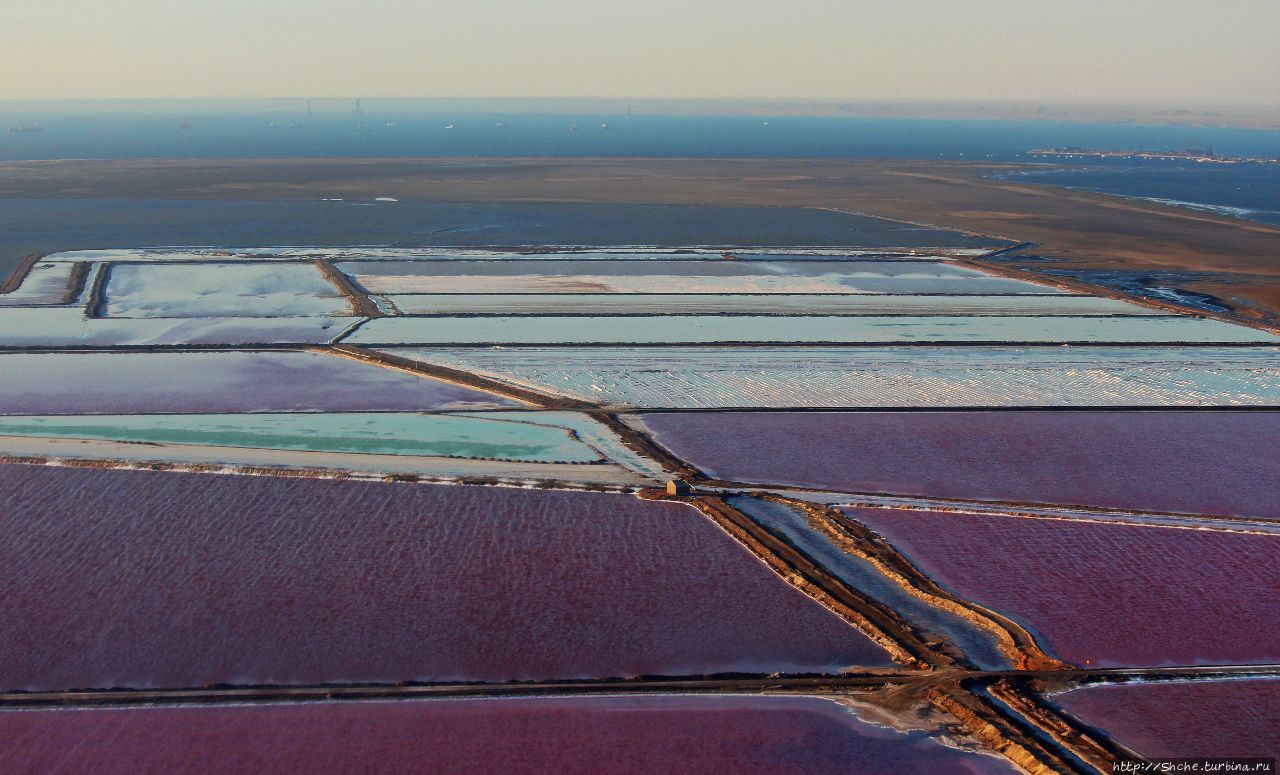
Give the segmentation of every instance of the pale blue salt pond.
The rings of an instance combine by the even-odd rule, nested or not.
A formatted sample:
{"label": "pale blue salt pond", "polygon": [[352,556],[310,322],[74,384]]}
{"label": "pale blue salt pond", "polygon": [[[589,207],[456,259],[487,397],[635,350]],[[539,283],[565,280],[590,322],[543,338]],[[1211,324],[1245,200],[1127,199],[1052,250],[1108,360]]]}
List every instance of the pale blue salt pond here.
{"label": "pale blue salt pond", "polygon": [[407,413],[290,413],[284,414],[129,415],[0,417],[0,435],[11,435],[125,441],[142,443],[198,445],[394,455],[438,456],[530,462],[591,463],[603,457],[565,428],[504,419]]}
{"label": "pale blue salt pond", "polygon": [[756,316],[713,316],[519,317],[481,317],[379,318],[366,323],[341,341],[355,345],[474,344],[517,345],[582,344],[690,344],[741,343],[816,344],[827,343],[1012,343],[1221,344],[1280,343],[1280,337],[1264,331],[1205,319],[1155,316],[1103,318],[1053,317],[913,316],[816,316],[794,317]]}

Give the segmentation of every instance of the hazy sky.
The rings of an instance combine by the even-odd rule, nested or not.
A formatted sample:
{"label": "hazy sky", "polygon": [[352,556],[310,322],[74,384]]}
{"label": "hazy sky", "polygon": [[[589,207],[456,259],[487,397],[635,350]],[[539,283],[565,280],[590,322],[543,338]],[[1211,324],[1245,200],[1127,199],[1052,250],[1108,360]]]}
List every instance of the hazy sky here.
{"label": "hazy sky", "polygon": [[760,97],[910,99],[1136,100],[1185,103],[1280,104],[1280,0],[641,0],[7,0],[0,29],[0,98],[82,97],[479,96]]}

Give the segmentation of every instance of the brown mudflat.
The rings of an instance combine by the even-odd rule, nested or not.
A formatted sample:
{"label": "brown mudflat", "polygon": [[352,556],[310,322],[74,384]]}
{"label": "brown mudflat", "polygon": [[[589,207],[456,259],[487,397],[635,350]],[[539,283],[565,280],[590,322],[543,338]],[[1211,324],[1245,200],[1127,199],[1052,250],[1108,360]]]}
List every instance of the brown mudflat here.
{"label": "brown mudflat", "polygon": [[[1038,254],[1060,259],[1051,268],[1210,272],[1213,277],[1182,282],[1180,287],[1220,297],[1243,315],[1273,320],[1280,315],[1280,228],[1107,195],[991,179],[990,173],[1031,165],[871,160],[507,159],[481,165],[474,159],[274,159],[266,160],[137,160],[20,162],[0,165],[0,197],[215,199],[297,199],[388,196],[405,201],[577,202],[821,207],[841,209],[1036,242]],[[1037,264],[1017,266],[1034,273]]]}

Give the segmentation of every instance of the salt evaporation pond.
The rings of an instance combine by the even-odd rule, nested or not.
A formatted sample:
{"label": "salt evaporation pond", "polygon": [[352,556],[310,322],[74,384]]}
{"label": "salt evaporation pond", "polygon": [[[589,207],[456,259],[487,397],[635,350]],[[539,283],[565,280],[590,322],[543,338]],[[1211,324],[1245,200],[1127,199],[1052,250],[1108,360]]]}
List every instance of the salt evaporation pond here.
{"label": "salt evaporation pond", "polygon": [[89,318],[79,307],[38,307],[34,308],[0,307],[0,348],[44,348],[195,345],[204,346],[232,346],[288,344],[326,344],[363,319],[358,317],[294,317],[272,318],[233,317],[215,318]]}
{"label": "salt evaporation pond", "polygon": [[[690,247],[684,242],[681,247],[640,247],[624,243],[598,248],[564,247],[580,243],[565,242],[518,250],[489,247],[427,246],[413,248],[350,244],[343,246],[330,245],[246,247],[166,247],[71,250],[48,254],[43,260],[50,262],[136,262],[159,263],[190,262],[286,262],[321,259],[334,262],[517,261],[660,261],[673,262],[696,261],[721,261],[725,255],[724,248]],[[994,246],[990,248],[929,247],[906,250],[885,248],[777,247],[768,253],[732,251],[733,259],[751,262],[804,261],[905,261],[935,263],[953,256],[973,257],[987,254]]]}
{"label": "salt evaporation pond", "polygon": [[602,317],[549,316],[441,317],[389,317],[373,319],[341,339],[348,344],[395,346],[419,344],[532,345],[774,343],[778,344],[957,343],[993,344],[1006,343],[1104,343],[1161,344],[1194,343],[1213,344],[1280,343],[1280,337],[1264,331],[1211,320],[1155,316],[1123,317],[841,316],[690,316],[624,316]]}
{"label": "salt evaporation pond", "polygon": [[381,412],[377,413],[340,413],[47,416],[0,417],[0,435],[13,435],[145,442],[394,455],[414,455],[539,462],[587,463],[601,460],[600,454],[572,436],[567,429],[494,418]]}
{"label": "salt evaporation pond", "polygon": [[472,411],[458,414],[466,417],[499,419],[512,422],[527,423],[561,429],[610,460],[628,469],[661,480],[671,475],[660,463],[633,450],[613,431],[598,419],[580,412],[545,410],[523,411]]}
{"label": "salt evaporation pond", "polygon": [[285,770],[319,772],[362,771],[373,761],[382,772],[597,773],[786,773],[857,772],[1008,773],[1016,770],[1002,759],[949,747],[919,732],[902,733],[860,720],[854,712],[828,699],[792,696],[667,696],[636,697],[548,697],[211,706],[188,706],[0,711],[0,742],[9,765],[19,770],[113,773],[206,771],[215,760],[221,773],[255,773]]}
{"label": "salt evaporation pond", "polygon": [[950,612],[932,605],[912,595],[865,559],[849,553],[837,545],[825,534],[812,526],[802,512],[787,505],[757,497],[738,495],[726,499],[730,504],[807,554],[834,575],[864,595],[885,605],[922,632],[939,634],[958,647],[969,661],[981,670],[1000,670],[1013,668],[1007,657],[1003,655],[993,634]]}
{"label": "salt evaporation pond", "polygon": [[166,412],[195,413],[325,411],[432,410],[515,407],[517,402],[465,387],[317,352],[215,351],[179,353],[0,353],[0,414],[110,414]]}
{"label": "salt evaporation pond", "polygon": [[[400,244],[402,254],[427,246],[490,246],[494,245],[557,246],[742,246],[748,249],[859,245],[869,249],[929,251],[941,248],[978,252],[1009,246],[1010,242],[879,218],[811,208],[556,203],[300,201],[157,199],[7,199],[0,213],[0,253],[14,258],[37,251],[110,246],[216,246],[209,250],[227,252],[237,247],[307,246],[308,252],[366,252],[353,246]],[[0,275],[12,264],[0,258]],[[300,135],[288,132],[293,150]],[[404,159],[392,163],[403,173]]]}
{"label": "salt evaporation pond", "polygon": [[1144,411],[883,412],[647,414],[643,420],[665,447],[712,475],[729,480],[858,492],[1088,506],[1233,516],[1280,517],[1280,499],[1275,498],[1275,484],[1280,478],[1280,412]]}
{"label": "salt evaporation pond", "polygon": [[1079,666],[1104,667],[1265,664],[1280,661],[1280,596],[1275,595],[1275,580],[1280,571],[1280,538],[1276,535],[1033,518],[878,509],[846,509],[849,514],[883,536],[946,589],[1019,621],[1035,634],[1046,651]]}
{"label": "salt evaporation pond", "polygon": [[105,315],[109,317],[142,318],[297,317],[347,316],[352,314],[351,304],[337,288],[323,277],[316,265],[306,263],[118,264],[111,267],[105,291]]}
{"label": "salt evaporation pond", "polygon": [[1046,347],[711,347],[657,347],[392,348],[387,351],[401,357],[481,373],[495,380],[618,407],[653,408],[785,408],[1073,406],[1280,405],[1280,351],[1274,348]]}
{"label": "salt evaporation pond", "polygon": [[1141,756],[1151,758],[1220,757],[1225,755],[1245,757],[1275,757],[1280,754],[1280,678],[1173,681],[1094,685],[1054,695],[1052,701],[1086,724],[1102,730],[1110,737]]}
{"label": "salt evaporation pond", "polygon": [[467,261],[389,262],[363,261],[336,265],[370,292],[393,294],[420,293],[751,293],[1039,294],[1050,295],[1063,293],[1056,288],[992,275],[939,261],[783,261],[755,262],[691,260],[669,261],[587,261],[530,259],[522,261]]}
{"label": "salt evaporation pond", "polygon": [[391,294],[380,297],[395,313],[409,315],[518,314],[667,314],[882,315],[895,314],[918,315],[969,314],[992,315],[1154,315],[1157,311],[1112,299],[1084,296],[1054,295],[883,295],[861,294],[696,294],[649,293],[641,294],[578,293],[520,294]]}
{"label": "salt evaporation pond", "polygon": [[857,665],[890,665],[886,653],[858,631],[780,578],[691,507],[621,494],[11,465],[0,465],[0,586],[7,590],[0,600],[0,689],[44,689],[424,681],[505,681],[744,672],[829,672]]}
{"label": "salt evaporation pond", "polygon": [[0,293],[0,307],[39,304],[62,304],[70,291],[74,268],[72,264],[44,261],[38,261],[32,266],[17,288],[7,293]]}

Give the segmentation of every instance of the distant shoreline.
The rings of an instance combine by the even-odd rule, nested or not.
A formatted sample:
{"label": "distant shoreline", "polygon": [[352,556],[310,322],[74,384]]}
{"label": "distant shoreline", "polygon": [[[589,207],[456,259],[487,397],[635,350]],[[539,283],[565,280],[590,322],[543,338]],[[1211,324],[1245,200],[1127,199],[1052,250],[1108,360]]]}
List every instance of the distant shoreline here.
{"label": "distant shoreline", "polygon": [[[809,117],[1062,122],[1280,130],[1280,105],[1229,105],[1196,107],[1075,102],[1036,102],[1009,100],[739,99],[573,98],[433,98],[365,97],[360,110],[371,114],[458,113],[478,114],[688,116]],[[60,114],[79,113],[298,113],[311,109],[317,114],[352,114],[352,98],[283,97],[251,99],[0,99],[0,112]]]}
{"label": "distant shoreline", "polygon": [[990,177],[993,172],[1034,169],[1041,165],[992,163],[816,159],[736,159],[503,158],[501,164],[477,166],[474,158],[129,160],[0,164],[0,199],[270,200],[319,200],[330,197],[391,197],[400,201],[382,206],[403,207],[412,202],[490,202],[763,206],[820,208],[876,216],[1036,244],[1035,255],[1054,258],[1052,263],[1030,261],[1018,269],[1036,273],[1069,269],[1190,274],[1178,287],[1229,301],[1238,314],[1260,321],[1280,320],[1280,270],[1274,259],[1279,227],[1214,214],[1103,194]]}
{"label": "distant shoreline", "polygon": [[1157,151],[1133,150],[1110,150],[1067,147],[1068,148],[1034,149],[1027,151],[1028,156],[1036,159],[1049,158],[1109,158],[1172,161],[1187,161],[1199,163],[1222,164],[1280,164],[1280,158],[1259,156],[1229,156],[1217,155],[1211,150]]}

